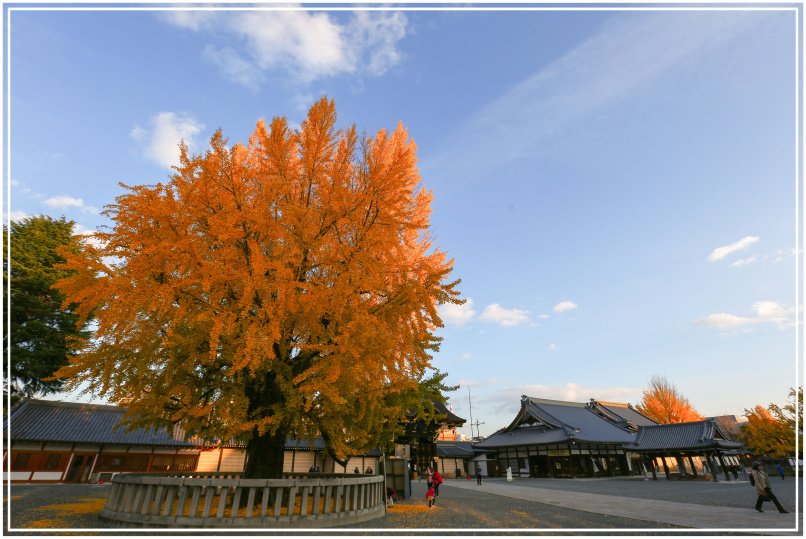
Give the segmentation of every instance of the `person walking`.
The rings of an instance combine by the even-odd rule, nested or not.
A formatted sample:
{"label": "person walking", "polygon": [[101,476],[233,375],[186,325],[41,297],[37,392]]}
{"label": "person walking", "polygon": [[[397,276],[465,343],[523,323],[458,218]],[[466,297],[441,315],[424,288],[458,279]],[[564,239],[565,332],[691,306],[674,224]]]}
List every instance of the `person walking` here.
{"label": "person walking", "polygon": [[434,485],[433,484],[433,472],[432,468],[429,466],[425,469],[424,474],[426,478],[427,485],[429,488]]}
{"label": "person walking", "polygon": [[779,463],[776,467],[776,471],[780,476],[783,481],[785,478],[785,470],[783,466]]}
{"label": "person walking", "polygon": [[788,513],[779,502],[773,492],[769,484],[769,480],[767,475],[760,467],[760,462],[757,461],[752,463],[752,476],[754,480],[756,492],[758,496],[755,508],[758,512],[763,512],[762,505],[764,501],[772,501],[780,513]]}
{"label": "person walking", "polygon": [[482,472],[480,464],[476,463],[475,466],[475,476],[477,481],[477,485],[481,485],[482,483]]}
{"label": "person walking", "polygon": [[436,499],[439,495],[439,487],[443,480],[441,475],[438,470],[435,470],[433,477],[433,484],[435,495],[434,503],[436,503]]}

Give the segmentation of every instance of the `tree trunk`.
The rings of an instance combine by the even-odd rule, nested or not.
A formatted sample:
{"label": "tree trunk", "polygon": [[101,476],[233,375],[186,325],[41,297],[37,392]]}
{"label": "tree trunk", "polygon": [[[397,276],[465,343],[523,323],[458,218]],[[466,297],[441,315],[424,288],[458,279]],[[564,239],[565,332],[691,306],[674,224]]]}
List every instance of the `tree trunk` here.
{"label": "tree trunk", "polygon": [[[285,444],[289,429],[287,425],[283,424],[273,434],[268,432],[260,435],[255,427],[247,446],[247,461],[243,477],[253,479],[282,479]],[[251,418],[258,414],[265,413],[263,410],[282,405],[284,401],[283,395],[276,381],[276,373],[268,372],[262,377],[257,377],[246,388],[246,394],[249,399],[249,414]]]}
{"label": "tree trunk", "polygon": [[247,463],[242,477],[252,479],[273,479],[282,478],[285,446],[287,431],[282,428],[273,434],[266,433],[260,435],[255,431],[247,446]]}

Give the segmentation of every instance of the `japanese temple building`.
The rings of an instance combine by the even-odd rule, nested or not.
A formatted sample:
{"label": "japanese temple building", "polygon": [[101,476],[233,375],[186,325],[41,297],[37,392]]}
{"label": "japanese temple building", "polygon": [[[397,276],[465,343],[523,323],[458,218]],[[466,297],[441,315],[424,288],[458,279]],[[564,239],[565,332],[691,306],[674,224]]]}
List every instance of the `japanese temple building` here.
{"label": "japanese temple building", "polygon": [[502,471],[511,468],[513,475],[531,477],[596,477],[641,474],[640,455],[625,449],[625,445],[635,441],[635,434],[626,425],[622,426],[607,419],[589,403],[577,403],[522,396],[521,409],[510,425],[474,446],[483,449],[496,449],[498,466]]}
{"label": "japanese temple building", "polygon": [[592,477],[645,475],[656,478],[662,473],[668,479],[717,479],[720,474],[727,480],[735,479],[740,466],[740,457],[744,454],[742,445],[729,439],[714,420],[662,425],[645,416],[628,404],[591,400],[586,403],[569,402],[522,396],[520,410],[510,425],[481,442],[474,444],[475,449],[494,450],[500,471],[509,468],[516,477]]}
{"label": "japanese temple building", "polygon": [[[95,482],[117,473],[194,472],[242,472],[247,452],[243,445],[234,443],[212,445],[197,438],[186,439],[181,429],[127,429],[123,424],[125,409],[120,406],[27,399],[13,409],[4,423],[4,432],[10,432],[11,444],[3,446],[4,481],[23,482]],[[363,472],[370,468],[377,472],[382,453],[376,448],[349,458],[345,466],[339,465],[326,453],[321,437],[312,441],[288,439],[285,444],[284,473],[306,473],[314,465],[323,473],[350,473],[356,468]]]}

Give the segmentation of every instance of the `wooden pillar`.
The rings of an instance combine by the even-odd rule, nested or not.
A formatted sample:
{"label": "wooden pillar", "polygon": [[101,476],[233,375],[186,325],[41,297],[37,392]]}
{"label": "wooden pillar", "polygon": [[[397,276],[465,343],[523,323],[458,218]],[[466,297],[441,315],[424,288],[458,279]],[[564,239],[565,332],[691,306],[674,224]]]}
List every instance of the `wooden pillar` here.
{"label": "wooden pillar", "polygon": [[667,480],[671,479],[670,478],[670,473],[667,465],[665,459],[665,455],[661,455],[661,457],[666,477]]}
{"label": "wooden pillar", "polygon": [[721,454],[717,452],[717,457],[722,468],[725,476],[726,481],[731,481],[728,468],[725,466],[724,461]]}
{"label": "wooden pillar", "polygon": [[658,480],[657,475],[655,467],[655,457],[649,456],[647,456],[643,459],[645,460],[645,464],[648,465],[652,475],[653,480]]}
{"label": "wooden pillar", "polygon": [[714,482],[718,482],[718,473],[714,462],[710,454],[706,454],[706,458],[712,478],[713,483]]}
{"label": "wooden pillar", "polygon": [[695,478],[698,476],[695,465],[693,459],[691,455],[687,455],[687,457],[691,466],[692,472]]}
{"label": "wooden pillar", "polygon": [[685,460],[683,454],[679,454],[674,457],[677,462],[678,468],[678,474],[683,480],[687,477]]}

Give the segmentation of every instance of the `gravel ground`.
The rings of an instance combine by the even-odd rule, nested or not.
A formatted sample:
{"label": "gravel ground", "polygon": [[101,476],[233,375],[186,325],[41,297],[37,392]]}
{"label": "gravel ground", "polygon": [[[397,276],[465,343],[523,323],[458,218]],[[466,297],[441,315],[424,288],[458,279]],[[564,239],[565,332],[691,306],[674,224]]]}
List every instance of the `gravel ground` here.
{"label": "gravel ground", "polygon": [[550,505],[514,499],[462,489],[442,488],[435,509],[428,510],[425,498],[426,482],[412,482],[412,497],[396,505],[382,518],[352,526],[358,529],[408,528],[413,529],[525,529],[582,528],[586,529],[607,528],[629,529],[656,527],[674,530],[671,526],[568,509]]}
{"label": "gravel ground", "polygon": [[[755,488],[746,481],[721,481],[717,483],[702,481],[684,481],[623,479],[515,479],[512,484],[541,488],[640,498],[728,507],[753,507],[756,501]],[[770,477],[770,484],[774,493],[783,506],[794,512],[795,500],[795,480],[791,476],[784,479]],[[800,511],[803,512],[803,483],[801,479]],[[774,510],[774,506],[769,502],[765,502],[765,509]],[[496,478],[489,481],[506,482]]]}
{"label": "gravel ground", "polygon": [[[479,530],[476,534],[488,534],[497,529],[547,530],[543,534],[563,534],[552,529],[613,529],[599,534],[616,534],[618,529],[650,528],[658,527],[658,534],[674,534],[675,528],[643,521],[607,516],[462,489],[443,488],[436,509],[428,510],[424,499],[425,483],[414,481],[412,497],[397,504],[382,518],[350,526],[358,535],[409,534],[426,533],[444,533],[445,529]],[[30,528],[32,532],[11,532],[15,535],[54,534],[36,529],[109,528],[109,524],[97,517],[110,490],[109,485],[90,485],[60,484],[56,485],[12,485],[10,518],[12,528]],[[747,483],[719,483],[715,484],[662,481],[618,480],[568,480],[524,479],[515,481],[518,485],[586,492],[725,506],[748,507],[755,502],[754,489]],[[786,507],[792,508],[794,501],[794,480],[772,482],[775,493]],[[8,491],[4,491],[4,529],[8,531],[8,516],[7,511]],[[136,531],[124,532],[118,527],[113,535],[143,535]],[[328,529],[315,532],[295,531],[294,535],[320,535]],[[90,535],[95,533],[85,531],[62,534]],[[268,531],[257,535],[288,535],[281,532],[273,533]],[[172,535],[183,534],[178,530],[173,530]],[[211,531],[208,535],[225,535]],[[102,536],[111,532],[97,532]],[[455,532],[466,536],[469,532]],[[335,534],[339,528],[330,528]]]}

